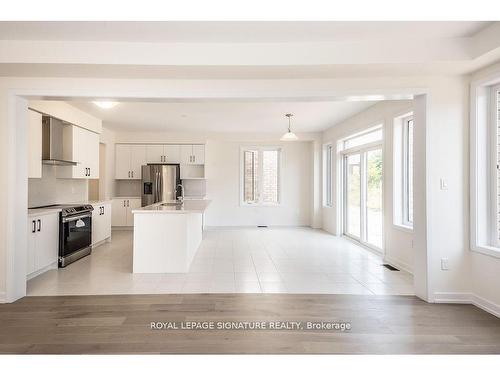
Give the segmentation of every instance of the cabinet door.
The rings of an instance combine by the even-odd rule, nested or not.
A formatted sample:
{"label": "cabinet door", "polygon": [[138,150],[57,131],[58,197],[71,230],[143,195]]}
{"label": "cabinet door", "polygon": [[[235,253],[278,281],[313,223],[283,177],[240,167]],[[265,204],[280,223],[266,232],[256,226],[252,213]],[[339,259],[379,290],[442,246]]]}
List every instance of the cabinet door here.
{"label": "cabinet door", "polygon": [[39,113],[28,109],[28,178],[42,178],[42,115]]}
{"label": "cabinet door", "polygon": [[37,230],[36,246],[35,267],[37,271],[56,262],[58,258],[59,240],[59,214],[51,214],[49,215],[44,215],[38,218],[41,222],[39,227],[40,231]]}
{"label": "cabinet door", "polygon": [[205,162],[205,146],[203,145],[193,145],[193,163],[196,164],[204,164]]}
{"label": "cabinet door", "polygon": [[84,179],[88,178],[87,173],[87,162],[88,158],[86,154],[89,152],[88,147],[88,131],[84,129],[77,126],[72,126],[72,145],[73,149],[72,153],[72,157],[70,160],[77,162],[76,166],[72,167],[72,178],[77,178]]}
{"label": "cabinet door", "polygon": [[89,170],[90,176],[87,178],[95,179],[99,178],[99,134],[90,131],[86,131],[85,139],[86,137],[86,147],[87,151],[85,157],[84,156],[86,166]]}
{"label": "cabinet door", "polygon": [[134,209],[140,208],[141,206],[141,199],[136,199],[132,198],[127,200],[127,226],[132,226],[134,225],[133,216],[134,216],[131,211]]}
{"label": "cabinet door", "polygon": [[192,164],[193,156],[193,146],[191,145],[180,145],[181,160],[181,164]]}
{"label": "cabinet door", "polygon": [[112,207],[110,203],[107,203],[103,205],[103,214],[101,217],[101,227],[102,233],[101,235],[103,240],[108,238],[111,237],[111,225]]}
{"label": "cabinet door", "polygon": [[130,179],[130,168],[131,152],[130,145],[116,144],[115,149],[115,179]]}
{"label": "cabinet door", "polygon": [[166,145],[165,144],[164,149],[165,162],[170,163],[180,163],[181,161],[181,155],[180,145]]}
{"label": "cabinet door", "polygon": [[126,220],[127,222],[127,218],[126,199],[113,199],[112,202],[112,216],[111,223],[112,221],[112,226],[125,226],[127,225]]}
{"label": "cabinet door", "polygon": [[34,228],[34,221],[36,221],[36,218],[28,217],[28,246],[27,250],[26,269],[26,274],[28,275],[35,272],[35,262],[36,242],[36,232],[33,232]]}
{"label": "cabinet door", "polygon": [[141,180],[142,166],[147,164],[146,157],[146,145],[130,145],[131,162],[130,163],[131,179],[137,180]]}
{"label": "cabinet door", "polygon": [[147,163],[161,163],[163,162],[164,150],[164,146],[162,145],[147,145],[146,148],[146,159]]}
{"label": "cabinet door", "polygon": [[101,228],[102,226],[101,221],[102,223],[101,216],[102,218],[101,211],[101,205],[93,205],[94,210],[92,212],[92,245],[94,245],[99,242],[101,241]]}

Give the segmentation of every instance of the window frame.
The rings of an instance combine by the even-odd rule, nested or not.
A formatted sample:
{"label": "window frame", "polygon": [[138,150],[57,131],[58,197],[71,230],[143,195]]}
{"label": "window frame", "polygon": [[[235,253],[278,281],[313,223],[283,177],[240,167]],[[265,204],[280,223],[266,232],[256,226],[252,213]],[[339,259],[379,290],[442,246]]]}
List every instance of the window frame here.
{"label": "window frame", "polygon": [[472,251],[495,257],[500,259],[500,245],[498,237],[497,211],[498,207],[497,186],[497,170],[498,156],[496,155],[497,147],[498,120],[493,109],[498,105],[495,101],[495,92],[500,90],[500,71],[482,80],[471,82],[470,99],[470,210],[471,217],[470,224],[470,247]]}
{"label": "window frame", "polygon": [[333,179],[334,173],[333,174],[334,153],[333,144],[329,143],[329,144],[324,145],[324,165],[325,165],[323,177],[324,179],[324,193],[323,206],[329,208],[333,207],[333,183],[334,183]]}
{"label": "window frame", "polygon": [[402,218],[401,216],[402,225],[409,228],[413,228],[413,219],[411,222],[409,219],[410,203],[410,172],[409,168],[410,164],[409,145],[409,122],[412,121],[414,125],[414,119],[413,114],[409,114],[401,119],[402,123],[402,159],[402,198]]}
{"label": "window frame", "polygon": [[[282,172],[283,150],[281,146],[242,146],[240,149],[240,167],[239,165],[240,173],[240,207],[251,207],[266,206],[271,207],[280,206],[282,203]],[[262,202],[263,163],[263,151],[278,151],[277,174],[277,202]],[[257,190],[258,198],[256,202],[246,202],[244,198],[245,173],[244,164],[244,156],[246,151],[254,151],[258,152],[259,161]]]}

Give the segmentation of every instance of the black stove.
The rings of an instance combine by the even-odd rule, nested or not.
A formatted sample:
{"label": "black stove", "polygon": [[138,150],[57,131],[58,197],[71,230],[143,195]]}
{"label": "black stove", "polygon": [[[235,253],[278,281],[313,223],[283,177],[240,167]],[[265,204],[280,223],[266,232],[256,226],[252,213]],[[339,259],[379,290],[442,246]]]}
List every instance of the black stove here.
{"label": "black stove", "polygon": [[59,268],[63,268],[72,263],[90,254],[92,249],[92,216],[93,206],[86,204],[64,204],[62,205],[57,204],[48,206],[32,207],[35,208],[60,208],[61,212],[59,218],[59,251],[58,264]]}

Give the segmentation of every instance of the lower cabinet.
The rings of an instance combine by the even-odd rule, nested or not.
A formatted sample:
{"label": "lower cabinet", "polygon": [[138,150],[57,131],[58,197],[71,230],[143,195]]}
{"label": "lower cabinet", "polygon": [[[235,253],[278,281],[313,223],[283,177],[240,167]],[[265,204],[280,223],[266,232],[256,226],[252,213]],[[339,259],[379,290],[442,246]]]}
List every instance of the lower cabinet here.
{"label": "lower cabinet", "polygon": [[57,267],[58,254],[59,250],[59,213],[36,216],[28,216],[28,241],[27,264],[27,279],[31,278],[52,267]]}
{"label": "lower cabinet", "polygon": [[93,206],[94,210],[92,212],[92,247],[111,237],[111,222],[112,210],[111,203],[102,203],[100,204],[94,204]]}
{"label": "lower cabinet", "polygon": [[117,227],[129,227],[133,226],[133,217],[132,210],[141,207],[141,198],[114,198],[112,201],[112,226]]}

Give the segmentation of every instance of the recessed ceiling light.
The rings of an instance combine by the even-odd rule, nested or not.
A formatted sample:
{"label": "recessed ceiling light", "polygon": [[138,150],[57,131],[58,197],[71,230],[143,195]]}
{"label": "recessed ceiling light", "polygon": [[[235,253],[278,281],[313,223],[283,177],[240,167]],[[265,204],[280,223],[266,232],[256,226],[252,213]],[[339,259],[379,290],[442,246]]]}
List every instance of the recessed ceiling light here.
{"label": "recessed ceiling light", "polygon": [[118,104],[117,102],[107,101],[94,101],[93,103],[99,107],[104,109],[108,109],[112,108]]}

